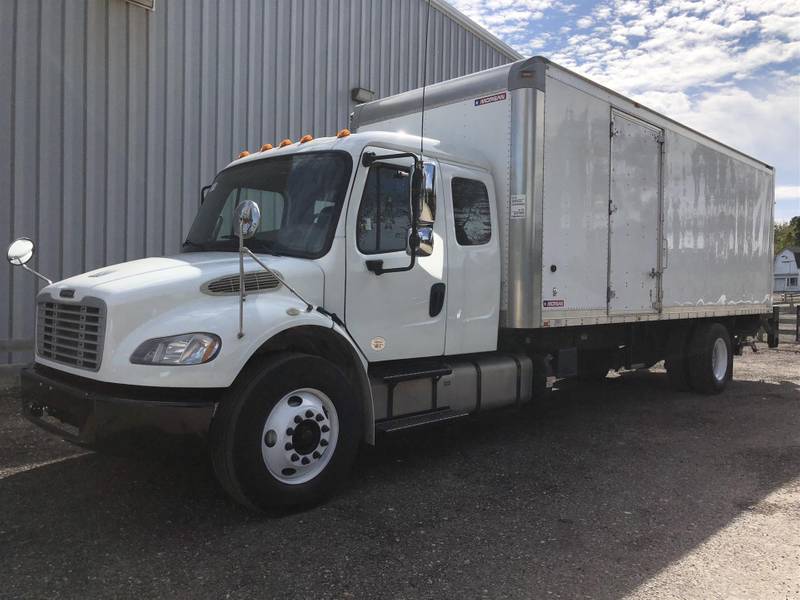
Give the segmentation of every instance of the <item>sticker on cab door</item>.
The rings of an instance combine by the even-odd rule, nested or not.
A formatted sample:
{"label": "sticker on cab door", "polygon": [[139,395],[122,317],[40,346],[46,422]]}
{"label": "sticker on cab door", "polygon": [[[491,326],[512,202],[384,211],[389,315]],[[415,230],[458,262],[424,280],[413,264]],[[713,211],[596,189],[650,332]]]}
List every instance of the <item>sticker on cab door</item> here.
{"label": "sticker on cab door", "polygon": [[507,96],[506,92],[503,92],[480,98],[474,100],[474,106],[476,107],[485,105],[491,103],[505,100]]}
{"label": "sticker on cab door", "polygon": [[371,349],[377,352],[381,351],[385,348],[386,342],[384,338],[380,337],[374,337],[370,342]]}

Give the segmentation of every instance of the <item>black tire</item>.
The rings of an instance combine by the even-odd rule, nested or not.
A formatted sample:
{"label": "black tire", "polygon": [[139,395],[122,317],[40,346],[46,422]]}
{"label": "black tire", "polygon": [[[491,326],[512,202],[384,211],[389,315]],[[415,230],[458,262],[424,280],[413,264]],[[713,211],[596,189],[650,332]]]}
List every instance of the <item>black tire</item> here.
{"label": "black tire", "polygon": [[[703,394],[718,394],[723,390],[732,376],[733,362],[733,350],[730,335],[726,327],[719,323],[703,323],[696,328],[689,343],[689,354],[688,358],[689,380],[692,389]],[[724,373],[719,369],[715,374],[714,362],[715,345],[719,343],[724,344],[725,356],[717,358],[724,360]]]}
{"label": "black tire", "polygon": [[[267,510],[308,507],[319,503],[329,497],[346,478],[357,453],[362,433],[361,408],[346,377],[338,367],[321,357],[302,354],[280,354],[254,361],[246,367],[220,403],[211,426],[210,444],[213,467],[220,484],[239,503],[256,509]],[[267,418],[277,403],[289,393],[304,388],[313,388],[324,393],[333,402],[338,418],[338,436],[333,452],[323,470],[312,479],[302,483],[285,483],[273,476],[262,457],[262,438]]]}
{"label": "black tire", "polygon": [[667,349],[667,355],[665,358],[665,366],[670,384],[676,391],[687,391],[691,390],[689,379],[689,369],[687,353],[687,332],[682,330],[675,330],[672,334],[669,341]]}

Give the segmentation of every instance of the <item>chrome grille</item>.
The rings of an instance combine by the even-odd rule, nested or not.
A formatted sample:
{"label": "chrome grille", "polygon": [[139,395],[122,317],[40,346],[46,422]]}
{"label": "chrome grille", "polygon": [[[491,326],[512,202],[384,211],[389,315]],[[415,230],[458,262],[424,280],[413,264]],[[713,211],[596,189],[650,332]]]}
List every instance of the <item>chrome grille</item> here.
{"label": "chrome grille", "polygon": [[79,302],[60,302],[48,295],[38,300],[37,331],[37,353],[40,357],[79,368],[97,371],[101,364],[106,315],[105,304],[99,299],[88,297]]}
{"label": "chrome grille", "polygon": [[[263,271],[256,271],[244,273],[245,292],[254,292],[275,289],[280,285],[278,278],[271,272]],[[205,283],[200,289],[205,293],[215,295],[230,295],[239,293],[239,275],[237,274],[215,279]]]}

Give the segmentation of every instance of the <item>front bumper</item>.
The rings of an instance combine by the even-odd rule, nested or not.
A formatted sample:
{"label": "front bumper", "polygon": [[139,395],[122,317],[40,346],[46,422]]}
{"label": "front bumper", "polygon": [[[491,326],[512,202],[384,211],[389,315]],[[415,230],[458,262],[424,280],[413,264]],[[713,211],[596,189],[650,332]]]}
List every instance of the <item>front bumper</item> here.
{"label": "front bumper", "polygon": [[21,371],[22,411],[24,416],[38,426],[69,441],[84,445],[111,443],[132,435],[167,434],[171,436],[206,436],[221,390],[174,388],[158,388],[111,384],[71,375],[40,365],[34,364]]}

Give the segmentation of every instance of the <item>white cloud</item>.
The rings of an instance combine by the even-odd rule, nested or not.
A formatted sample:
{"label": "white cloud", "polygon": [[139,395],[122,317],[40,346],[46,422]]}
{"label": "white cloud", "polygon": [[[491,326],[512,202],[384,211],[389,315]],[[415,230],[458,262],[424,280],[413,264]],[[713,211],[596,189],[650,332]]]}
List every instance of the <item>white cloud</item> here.
{"label": "white cloud", "polygon": [[792,186],[789,185],[785,186],[776,186],[775,191],[775,196],[776,200],[791,200],[800,199],[800,185],[796,185]]}

